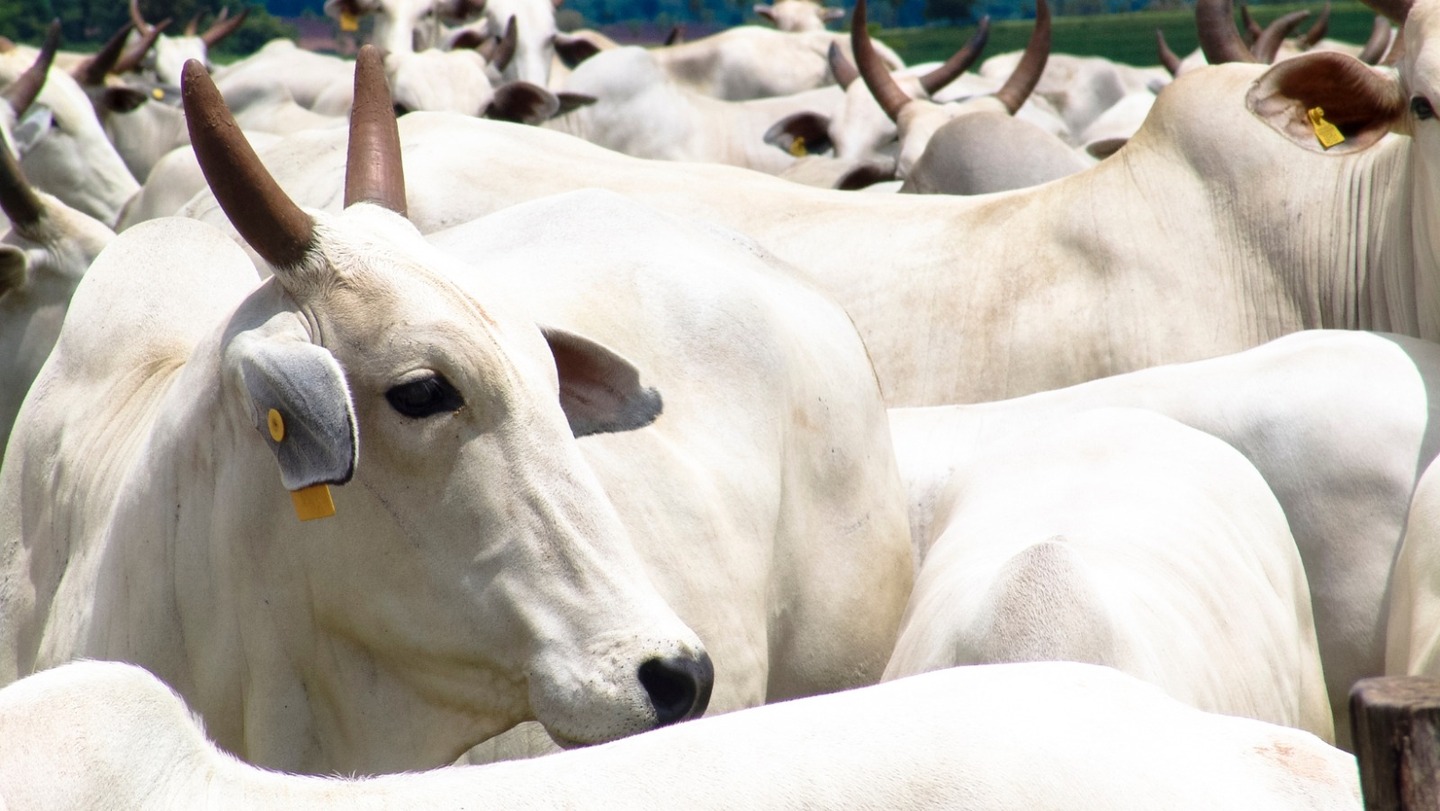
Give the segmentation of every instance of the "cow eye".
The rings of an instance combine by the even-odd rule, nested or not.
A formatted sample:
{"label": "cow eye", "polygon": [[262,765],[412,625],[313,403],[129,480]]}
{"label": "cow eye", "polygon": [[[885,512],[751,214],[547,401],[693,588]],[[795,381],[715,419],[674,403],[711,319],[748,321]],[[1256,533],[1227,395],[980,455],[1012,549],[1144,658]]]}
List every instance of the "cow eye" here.
{"label": "cow eye", "polygon": [[464,399],[451,383],[440,374],[432,374],[421,378],[396,385],[386,392],[386,399],[395,410],[406,417],[418,419],[438,414],[455,412],[464,406]]}
{"label": "cow eye", "polygon": [[1410,108],[1417,118],[1423,120],[1427,120],[1434,117],[1435,112],[1430,102],[1422,96],[1418,96],[1413,97],[1410,103]]}

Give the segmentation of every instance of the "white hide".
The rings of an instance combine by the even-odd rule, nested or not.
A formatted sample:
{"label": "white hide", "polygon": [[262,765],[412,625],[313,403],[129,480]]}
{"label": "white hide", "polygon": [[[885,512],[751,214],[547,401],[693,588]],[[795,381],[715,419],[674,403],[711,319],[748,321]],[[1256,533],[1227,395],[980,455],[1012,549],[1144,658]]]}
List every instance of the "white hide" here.
{"label": "white hide", "polygon": [[[739,100],[788,95],[834,83],[827,56],[831,43],[837,43],[853,64],[854,58],[847,34],[824,31],[790,33],[757,26],[738,26],[704,38],[650,50],[658,64],[677,82],[703,94],[730,100]],[[889,70],[904,68],[903,60],[883,43],[875,42],[874,46]]]}
{"label": "white hide", "polygon": [[915,540],[927,549],[886,674],[887,680],[955,666],[1033,661],[1076,661],[1110,666],[1157,685],[1175,698],[1203,710],[1300,728],[1331,741],[1333,732],[1305,573],[1283,510],[1255,467],[1225,442],[1152,412],[1126,408],[1104,408],[1030,422],[993,440],[983,434],[974,448],[924,444],[934,436],[907,433],[907,409],[892,412],[906,455],[926,453],[928,465],[953,467],[949,479],[926,483],[940,492],[923,500],[932,514],[929,533]]}

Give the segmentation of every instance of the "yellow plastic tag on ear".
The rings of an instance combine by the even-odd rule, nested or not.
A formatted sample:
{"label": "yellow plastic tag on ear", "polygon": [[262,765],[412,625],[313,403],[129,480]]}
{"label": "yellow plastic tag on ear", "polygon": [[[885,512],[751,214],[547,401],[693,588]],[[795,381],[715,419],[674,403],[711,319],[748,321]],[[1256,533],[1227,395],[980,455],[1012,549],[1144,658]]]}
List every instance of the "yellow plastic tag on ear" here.
{"label": "yellow plastic tag on ear", "polygon": [[788,152],[795,157],[805,157],[808,153],[806,146],[805,139],[801,136],[795,136],[788,147]]}
{"label": "yellow plastic tag on ear", "polygon": [[1317,107],[1308,110],[1307,115],[1318,140],[1324,149],[1328,149],[1345,141],[1345,137],[1335,125],[1325,120],[1323,108]]}
{"label": "yellow plastic tag on ear", "polygon": [[306,521],[333,516],[336,512],[329,486],[325,483],[290,492],[294,509],[299,520]]}
{"label": "yellow plastic tag on ear", "polygon": [[274,408],[268,410],[267,419],[267,425],[269,433],[273,440],[278,443],[284,439],[285,433],[285,428],[282,415]]}
{"label": "yellow plastic tag on ear", "polygon": [[339,19],[340,31],[353,32],[358,31],[359,27],[359,20],[357,16],[347,12],[342,12]]}
{"label": "yellow plastic tag on ear", "polygon": [[152,97],[157,100],[163,100],[165,97],[165,92],[162,88],[156,87],[151,90]]}

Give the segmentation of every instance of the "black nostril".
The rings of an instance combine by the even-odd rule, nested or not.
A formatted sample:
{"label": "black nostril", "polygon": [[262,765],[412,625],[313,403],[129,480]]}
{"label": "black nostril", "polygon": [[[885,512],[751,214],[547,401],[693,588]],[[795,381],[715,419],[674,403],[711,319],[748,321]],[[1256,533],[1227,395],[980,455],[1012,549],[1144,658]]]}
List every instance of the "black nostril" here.
{"label": "black nostril", "polygon": [[714,669],[708,654],[702,654],[697,658],[656,658],[645,661],[639,667],[638,678],[649,695],[657,714],[657,727],[700,716],[708,705],[714,681]]}

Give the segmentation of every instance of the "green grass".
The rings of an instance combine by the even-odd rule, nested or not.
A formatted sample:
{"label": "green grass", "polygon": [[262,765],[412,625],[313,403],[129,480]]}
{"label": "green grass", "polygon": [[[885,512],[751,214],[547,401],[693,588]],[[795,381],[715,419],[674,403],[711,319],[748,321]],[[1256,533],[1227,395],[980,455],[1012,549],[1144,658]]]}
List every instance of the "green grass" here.
{"label": "green grass", "polygon": [[[1182,57],[1198,47],[1192,10],[1177,10],[1053,18],[1052,52],[1101,56],[1135,65],[1158,65],[1155,29],[1162,30],[1171,49]],[[974,27],[884,29],[876,35],[894,49],[909,63],[943,60],[964,44],[974,32]],[[1357,2],[1337,2],[1333,4],[1327,37],[1360,44],[1369,38],[1375,16],[1374,12]],[[984,55],[994,55],[1024,48],[1033,27],[1033,20],[1007,20],[993,23]],[[1320,9],[1315,3],[1252,6],[1252,15],[1262,26],[1288,12],[1302,8],[1311,10],[1313,16],[1300,24],[1299,31],[1306,29]]]}

